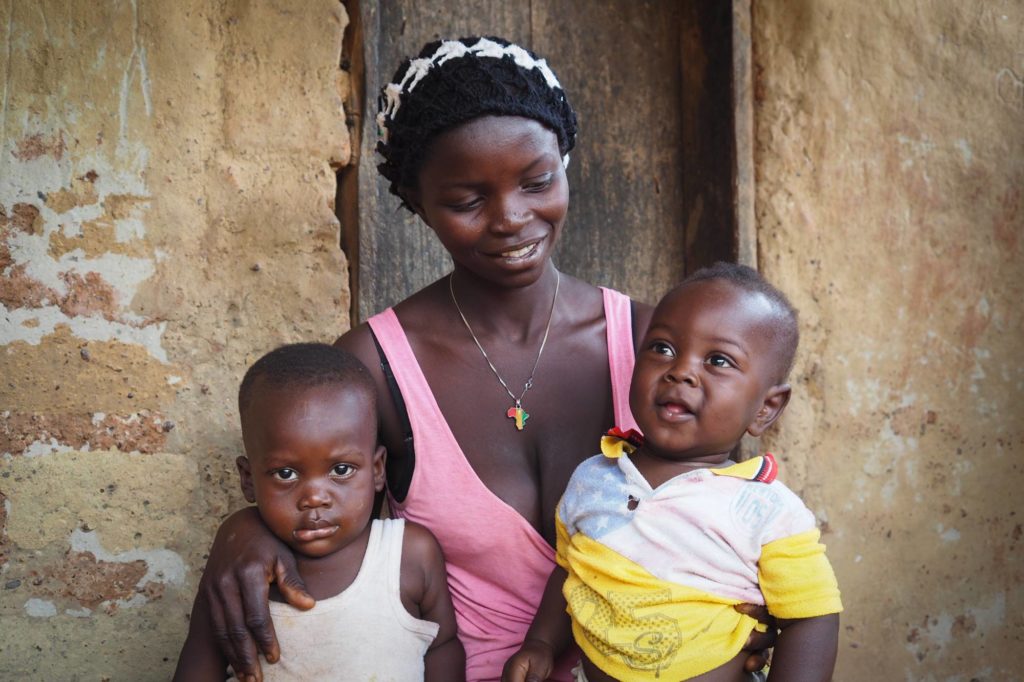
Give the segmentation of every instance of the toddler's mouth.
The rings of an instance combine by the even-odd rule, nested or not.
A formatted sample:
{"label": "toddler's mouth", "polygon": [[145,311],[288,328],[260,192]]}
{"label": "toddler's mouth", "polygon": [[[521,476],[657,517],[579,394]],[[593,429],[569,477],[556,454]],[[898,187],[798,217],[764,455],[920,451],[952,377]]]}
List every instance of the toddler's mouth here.
{"label": "toddler's mouth", "polygon": [[293,534],[296,539],[302,542],[308,542],[332,536],[339,530],[339,526],[335,525],[328,525],[314,528],[303,528],[295,530]]}

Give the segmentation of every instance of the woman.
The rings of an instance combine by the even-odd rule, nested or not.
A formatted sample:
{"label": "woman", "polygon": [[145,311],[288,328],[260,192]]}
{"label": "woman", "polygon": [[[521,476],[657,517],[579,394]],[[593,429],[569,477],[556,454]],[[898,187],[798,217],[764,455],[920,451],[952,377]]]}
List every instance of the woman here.
{"label": "woman", "polygon": [[[627,405],[634,342],[645,330],[652,309],[559,272],[550,259],[566,219],[569,193],[564,169],[576,136],[576,117],[551,69],[535,55],[497,38],[473,38],[427,44],[418,58],[405,62],[381,93],[379,169],[391,183],[391,190],[433,230],[453,259],[453,272],[343,335],[337,342],[370,367],[378,386],[381,438],[388,451],[388,484],[392,513],[425,524],[441,541],[467,660],[467,680],[498,680],[505,660],[516,651],[531,621],[553,565],[554,509],[576,464],[595,452],[599,436],[611,426],[635,427]],[[259,674],[246,624],[270,661],[278,654],[265,606],[268,582],[276,579],[288,600],[299,607],[311,602],[294,579],[289,552],[264,529],[253,512],[244,509],[226,521],[215,542],[202,587],[218,613],[222,643],[236,669]],[[571,651],[551,679],[568,680],[575,658]]]}

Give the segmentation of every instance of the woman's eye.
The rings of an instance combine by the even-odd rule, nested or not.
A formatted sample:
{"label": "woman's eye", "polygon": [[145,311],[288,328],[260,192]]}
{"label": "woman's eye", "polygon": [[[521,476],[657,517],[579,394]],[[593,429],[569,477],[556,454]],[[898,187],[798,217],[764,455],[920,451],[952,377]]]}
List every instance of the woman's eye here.
{"label": "woman's eye", "polygon": [[542,192],[552,185],[553,175],[547,175],[543,178],[535,181],[526,182],[523,186],[523,190],[530,192]]}
{"label": "woman's eye", "polygon": [[293,470],[286,468],[285,468],[275,471],[273,475],[280,480],[287,481],[293,480],[297,477],[297,473]]}
{"label": "woman's eye", "polygon": [[336,464],[332,469],[332,473],[337,476],[344,477],[350,476],[354,473],[355,469],[351,465],[345,464]]}
{"label": "woman's eye", "polygon": [[713,354],[706,360],[707,364],[716,367],[725,368],[730,367],[734,367],[734,363],[726,356],[718,354]]}
{"label": "woman's eye", "polygon": [[475,198],[467,201],[449,204],[450,209],[456,212],[468,212],[478,208],[482,200],[479,198]]}

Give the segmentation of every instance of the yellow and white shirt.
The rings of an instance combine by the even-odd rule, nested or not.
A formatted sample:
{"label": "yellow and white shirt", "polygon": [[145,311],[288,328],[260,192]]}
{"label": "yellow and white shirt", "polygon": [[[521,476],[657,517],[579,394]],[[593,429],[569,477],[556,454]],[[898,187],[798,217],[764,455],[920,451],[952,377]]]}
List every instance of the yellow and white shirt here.
{"label": "yellow and white shirt", "polygon": [[813,517],[799,497],[774,478],[778,468],[771,454],[721,469],[700,469],[677,476],[653,490],[628,457],[634,448],[624,439],[607,436],[602,441],[602,453],[585,461],[575,470],[557,510],[557,561],[570,574],[564,587],[576,642],[595,665],[619,680],[684,679],[715,669],[737,655],[757,621],[732,609],[738,603],[766,604],[771,615],[786,619],[813,617],[842,611],[838,587]]}

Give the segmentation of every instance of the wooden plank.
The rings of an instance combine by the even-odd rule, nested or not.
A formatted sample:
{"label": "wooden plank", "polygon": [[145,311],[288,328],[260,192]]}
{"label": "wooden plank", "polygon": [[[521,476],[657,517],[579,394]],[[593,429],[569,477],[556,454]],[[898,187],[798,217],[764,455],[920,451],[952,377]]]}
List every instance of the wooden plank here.
{"label": "wooden plank", "polygon": [[431,2],[408,0],[364,3],[362,14],[365,36],[367,99],[360,165],[360,255],[358,319],[356,323],[397,302],[450,271],[450,260],[445,250],[426,226],[413,214],[400,207],[398,199],[389,193],[387,182],[376,172],[376,96],[381,86],[389,81],[403,59],[417,53],[426,42],[440,38],[479,34],[500,35],[514,41],[529,42],[529,4],[487,1]]}
{"label": "wooden plank", "polygon": [[569,0],[534,2],[532,22],[535,49],[550,60],[577,111],[580,123],[579,141],[568,170],[572,197],[567,227],[555,257],[560,268],[593,283],[610,286],[641,300],[653,302],[684,274],[679,56],[679,3],[630,0],[584,3]]}
{"label": "wooden plank", "polygon": [[[732,223],[717,219],[719,204],[731,208],[730,154],[706,143],[702,148],[705,156],[721,155],[727,171],[719,197],[704,198],[713,208],[690,233],[685,228],[692,210],[685,201],[684,148],[693,140],[702,141],[704,131],[684,135],[683,80],[680,76],[681,16],[689,3],[654,0],[612,0],[596,3],[567,0],[537,0],[513,3],[483,0],[469,2],[393,0],[386,3],[362,2],[367,98],[359,168],[360,251],[358,281],[358,318],[362,320],[443,275],[451,267],[446,253],[426,227],[399,205],[375,170],[375,93],[392,75],[400,60],[436,37],[484,33],[500,35],[530,47],[549,58],[579,114],[582,131],[569,168],[572,201],[566,230],[555,256],[560,268],[587,281],[617,288],[640,300],[654,301],[685,274],[688,261],[701,262],[699,246],[711,245],[706,253],[731,255]],[[731,118],[724,118],[725,133],[713,137],[717,142],[731,138]],[[702,117],[701,126],[719,119]],[[706,176],[705,189],[718,175]]]}
{"label": "wooden plank", "polygon": [[755,197],[753,92],[751,22],[751,0],[732,0],[732,107],[734,122],[734,156],[733,161],[734,213],[735,217],[734,228],[737,262],[758,268],[758,256],[755,209]]}
{"label": "wooden plank", "polygon": [[717,0],[693,0],[683,4],[681,53],[682,59],[683,173],[683,199],[686,229],[686,271],[690,272],[719,260],[735,261],[736,257],[734,187],[734,163],[732,97],[731,5]]}
{"label": "wooden plank", "polygon": [[341,247],[347,258],[348,274],[350,293],[350,319],[357,319],[360,286],[358,274],[360,270],[359,225],[360,208],[359,193],[360,162],[362,157],[362,140],[366,94],[365,60],[364,53],[364,32],[362,22],[362,0],[347,0],[344,5],[350,19],[343,38],[341,68],[348,73],[350,87],[348,95],[343,104],[346,117],[346,124],[352,136],[351,142],[352,156],[350,163],[338,172],[335,211],[340,223]]}

